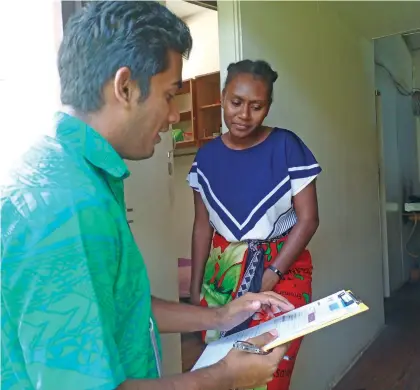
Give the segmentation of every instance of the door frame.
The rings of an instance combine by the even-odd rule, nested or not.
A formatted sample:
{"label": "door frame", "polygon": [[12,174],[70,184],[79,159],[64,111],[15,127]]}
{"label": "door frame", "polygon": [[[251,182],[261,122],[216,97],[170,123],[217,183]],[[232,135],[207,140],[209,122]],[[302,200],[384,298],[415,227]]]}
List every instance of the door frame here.
{"label": "door frame", "polygon": [[381,245],[383,272],[383,290],[384,298],[390,297],[390,286],[389,263],[388,246],[387,223],[386,191],[384,173],[384,168],[383,137],[382,115],[381,94],[379,90],[375,90],[375,104],[376,126],[377,148],[378,170],[378,190],[380,229]]}
{"label": "door frame", "polygon": [[[226,79],[228,65],[233,62],[237,62],[243,59],[242,33],[241,20],[241,0],[224,1],[218,0],[218,19],[219,41],[219,56],[220,60],[219,64],[221,81]],[[222,133],[226,133],[228,131],[225,123],[222,120]],[[221,91],[223,88],[223,81],[221,84]]]}

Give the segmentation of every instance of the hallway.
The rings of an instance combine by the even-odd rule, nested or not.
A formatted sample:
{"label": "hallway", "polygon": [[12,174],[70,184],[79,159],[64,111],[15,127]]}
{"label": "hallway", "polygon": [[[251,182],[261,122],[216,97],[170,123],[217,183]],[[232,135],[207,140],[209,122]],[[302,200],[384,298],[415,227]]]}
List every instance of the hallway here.
{"label": "hallway", "polygon": [[363,356],[333,390],[420,390],[420,283],[415,285],[405,285],[396,296],[385,301],[386,328],[370,347]]}

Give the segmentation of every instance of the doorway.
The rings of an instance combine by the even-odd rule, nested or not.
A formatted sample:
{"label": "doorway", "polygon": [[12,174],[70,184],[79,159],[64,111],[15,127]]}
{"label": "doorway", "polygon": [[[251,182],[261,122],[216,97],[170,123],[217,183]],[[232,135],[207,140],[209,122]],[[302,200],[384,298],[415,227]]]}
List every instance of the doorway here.
{"label": "doorway", "polygon": [[416,208],[420,199],[419,153],[417,149],[418,137],[415,103],[416,87],[415,83],[416,61],[415,50],[420,43],[420,36],[417,32],[380,38],[374,41],[375,55],[376,118],[378,149],[379,179],[379,190],[381,225],[383,261],[384,297],[389,298],[408,282],[415,282],[419,256],[420,229],[416,229]]}
{"label": "doorway", "polygon": [[[182,302],[190,303],[191,257],[191,240],[194,217],[194,211],[193,192],[186,180],[199,148],[220,135],[222,126],[220,97],[221,85],[219,53],[219,30],[217,6],[217,2],[199,2],[176,0],[166,1],[167,7],[188,25],[193,39],[193,47],[188,59],[184,60],[183,69],[183,84],[175,99],[180,111],[180,122],[172,126],[173,146],[173,164],[174,168],[173,187],[173,230],[175,254],[178,264],[179,297]],[[200,332],[193,334],[181,334],[182,364],[183,371],[190,370],[204,348]]]}

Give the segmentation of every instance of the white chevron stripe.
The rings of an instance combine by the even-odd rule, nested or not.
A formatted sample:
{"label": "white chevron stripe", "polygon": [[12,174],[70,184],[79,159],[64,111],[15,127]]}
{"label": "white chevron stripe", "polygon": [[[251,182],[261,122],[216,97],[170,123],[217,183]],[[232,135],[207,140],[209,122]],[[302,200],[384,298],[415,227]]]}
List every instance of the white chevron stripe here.
{"label": "white chevron stripe", "polygon": [[[255,224],[253,228],[241,238],[241,240],[256,239],[264,240],[268,238],[273,231],[273,227],[275,226],[278,221],[279,216],[289,209],[291,204],[291,192],[290,190],[270,208],[269,208],[259,221]],[[285,231],[283,231],[277,235],[279,235]],[[289,228],[285,229],[288,230]]]}
{"label": "white chevron stripe", "polygon": [[226,208],[216,196],[212,190],[209,182],[201,170],[197,168],[197,172],[203,179],[207,185],[209,192],[213,199],[231,220],[235,225],[238,229],[242,230],[246,226],[253,216],[261,207],[265,203],[286,183],[291,179],[287,176],[268,194],[263,198],[251,212],[245,221],[241,225]]}
{"label": "white chevron stripe", "polygon": [[235,242],[239,241],[225,224],[219,216],[217,212],[213,209],[208,201],[204,192],[201,185],[199,185],[198,188],[204,203],[209,213],[209,219],[213,225],[216,231],[220,234],[227,240],[230,242]]}
{"label": "white chevron stripe", "polygon": [[291,172],[305,170],[309,170],[314,168],[319,167],[319,164],[312,164],[314,165],[304,166],[294,167],[288,168],[288,171]]}

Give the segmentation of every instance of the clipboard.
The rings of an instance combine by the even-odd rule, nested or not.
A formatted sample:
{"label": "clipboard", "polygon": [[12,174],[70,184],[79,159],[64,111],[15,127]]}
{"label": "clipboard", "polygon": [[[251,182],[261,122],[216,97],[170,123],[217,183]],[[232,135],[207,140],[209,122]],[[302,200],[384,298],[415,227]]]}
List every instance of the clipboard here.
{"label": "clipboard", "polygon": [[[269,352],[268,351],[276,347],[294,340],[295,339],[302,337],[319,330],[322,329],[369,310],[369,307],[364,303],[350,290],[341,291],[335,294],[340,300],[344,308],[350,308],[353,310],[349,310],[341,315],[321,322],[307,327],[301,331],[291,337],[281,338],[281,336],[272,342],[262,347],[262,350]],[[312,303],[306,306],[312,305],[321,301],[321,300]]]}
{"label": "clipboard", "polygon": [[314,332],[332,325],[369,310],[368,306],[350,290],[341,290],[336,293],[303,306],[286,313],[259,325],[209,343],[193,368],[193,371],[216,363],[225,357],[233,347],[235,343],[241,342],[260,335],[274,329],[278,331],[278,337],[274,340],[261,348],[262,351],[267,352],[276,347]]}

